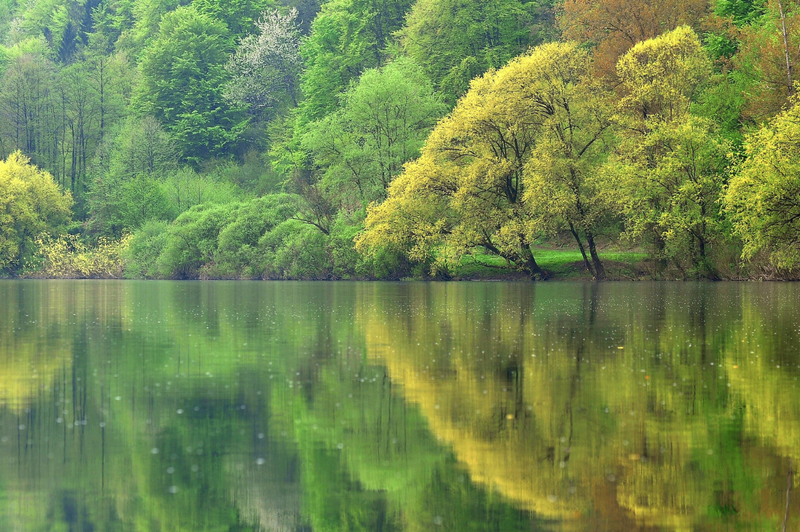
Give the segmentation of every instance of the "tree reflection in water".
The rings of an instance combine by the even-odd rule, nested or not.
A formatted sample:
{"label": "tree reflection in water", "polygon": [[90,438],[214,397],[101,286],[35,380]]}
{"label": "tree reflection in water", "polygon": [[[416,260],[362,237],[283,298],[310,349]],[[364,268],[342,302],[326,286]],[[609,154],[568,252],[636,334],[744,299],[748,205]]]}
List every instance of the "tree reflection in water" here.
{"label": "tree reflection in water", "polygon": [[798,288],[793,285],[710,284],[346,283],[211,283],[35,282],[1,281],[0,294],[0,529],[19,530],[503,530],[679,530],[776,529],[795,526],[800,505],[787,488],[798,481],[789,473],[800,458]]}

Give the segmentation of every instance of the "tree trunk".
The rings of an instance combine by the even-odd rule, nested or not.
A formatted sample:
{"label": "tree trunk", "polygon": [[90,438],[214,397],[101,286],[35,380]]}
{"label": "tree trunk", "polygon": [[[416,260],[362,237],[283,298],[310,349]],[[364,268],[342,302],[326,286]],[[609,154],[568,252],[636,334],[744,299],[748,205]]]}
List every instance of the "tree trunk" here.
{"label": "tree trunk", "polygon": [[522,257],[525,265],[525,269],[532,279],[546,279],[546,273],[536,262],[532,252],[529,246],[524,244],[521,246],[522,252]]}
{"label": "tree trunk", "polygon": [[592,266],[586,253],[585,248],[573,224],[570,222],[569,224],[570,230],[575,239],[577,243],[583,258],[585,266],[592,276],[596,278],[596,274]]}
{"label": "tree trunk", "polygon": [[600,280],[604,279],[605,275],[605,271],[601,261],[597,253],[595,242],[593,236],[592,232],[587,232],[587,239],[591,256],[595,271],[595,279]]}

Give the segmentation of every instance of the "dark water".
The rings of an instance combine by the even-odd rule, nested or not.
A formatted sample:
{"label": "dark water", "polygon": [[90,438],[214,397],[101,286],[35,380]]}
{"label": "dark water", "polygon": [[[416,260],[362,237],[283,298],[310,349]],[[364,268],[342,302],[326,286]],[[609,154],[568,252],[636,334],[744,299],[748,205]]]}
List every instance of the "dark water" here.
{"label": "dark water", "polygon": [[0,531],[489,531],[800,530],[800,403],[800,284],[323,283],[0,282]]}

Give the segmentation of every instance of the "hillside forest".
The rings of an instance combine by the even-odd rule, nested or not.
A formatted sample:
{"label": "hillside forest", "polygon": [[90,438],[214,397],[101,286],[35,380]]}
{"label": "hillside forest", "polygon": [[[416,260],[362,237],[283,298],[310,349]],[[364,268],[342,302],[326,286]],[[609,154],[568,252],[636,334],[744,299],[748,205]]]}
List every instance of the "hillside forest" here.
{"label": "hillside forest", "polygon": [[537,280],[554,277],[540,259],[549,250],[570,250],[587,278],[619,278],[611,253],[639,257],[635,270],[656,278],[800,278],[800,0],[159,0],[0,0],[0,276],[208,279],[347,279],[460,278],[466,265]]}

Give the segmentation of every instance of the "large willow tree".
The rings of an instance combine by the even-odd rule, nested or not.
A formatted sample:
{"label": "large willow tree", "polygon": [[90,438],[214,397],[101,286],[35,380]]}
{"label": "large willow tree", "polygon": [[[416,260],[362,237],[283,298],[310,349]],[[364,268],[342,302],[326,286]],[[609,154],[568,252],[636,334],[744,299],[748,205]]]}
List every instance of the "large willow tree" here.
{"label": "large willow tree", "polygon": [[726,206],[733,219],[736,232],[744,240],[743,257],[749,259],[760,253],[766,254],[773,265],[780,268],[793,269],[800,265],[800,162],[796,154],[800,151],[800,109],[795,100],[795,105],[746,138],[745,147],[746,159],[738,166],[736,175],[732,178],[725,197]]}
{"label": "large willow tree", "polygon": [[374,249],[388,244],[404,249],[412,259],[433,261],[435,270],[451,268],[462,255],[477,249],[504,257],[510,264],[536,278],[545,275],[533,256],[533,246],[538,235],[550,230],[572,230],[592,274],[600,277],[604,273],[594,242],[595,229],[605,208],[591,169],[599,156],[597,149],[607,127],[604,94],[591,79],[591,57],[572,43],[545,44],[511,61],[506,67],[477,78],[450,116],[440,122],[427,140],[419,159],[407,165],[403,174],[391,184],[387,201],[370,209],[366,223],[367,229],[358,242],[361,249]]}

